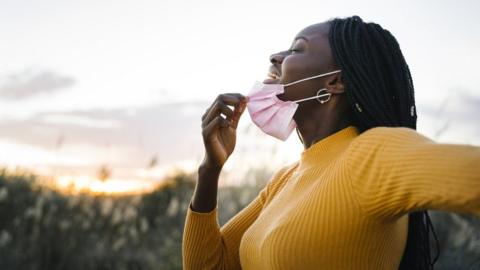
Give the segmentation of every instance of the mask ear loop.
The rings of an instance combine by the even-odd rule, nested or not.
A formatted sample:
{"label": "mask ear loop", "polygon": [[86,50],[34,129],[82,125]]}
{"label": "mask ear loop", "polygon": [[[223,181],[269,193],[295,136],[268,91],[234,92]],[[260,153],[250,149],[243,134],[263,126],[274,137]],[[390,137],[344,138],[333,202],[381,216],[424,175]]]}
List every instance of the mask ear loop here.
{"label": "mask ear loop", "polygon": [[326,73],[309,77],[292,82],[285,84],[284,83],[284,87],[286,87],[302,82],[309,80],[326,76],[337,73],[341,72],[341,70],[337,70]]}
{"label": "mask ear loop", "polygon": [[[298,103],[312,99],[316,99],[322,104],[323,104],[329,101],[331,97],[331,94],[326,91],[326,88],[323,88],[318,91],[316,96],[298,100],[292,102],[297,103]],[[341,70],[336,70],[330,72],[310,77],[309,77],[299,80],[289,83],[283,85],[284,88],[298,83],[313,79],[322,77],[341,72]],[[325,100],[320,100],[319,98],[321,97],[327,97],[327,99]],[[323,91],[327,92],[326,94],[319,94]]]}
{"label": "mask ear loop", "polygon": [[[313,99],[317,99],[321,104],[323,104],[329,101],[331,97],[332,94],[327,92],[327,89],[325,88],[321,88],[323,89],[318,90],[317,95],[312,97],[302,99],[294,101],[292,102],[297,103],[298,103],[309,100]],[[327,97],[327,99],[323,100],[318,99],[323,97]],[[322,91],[326,92],[327,93],[320,94]]]}

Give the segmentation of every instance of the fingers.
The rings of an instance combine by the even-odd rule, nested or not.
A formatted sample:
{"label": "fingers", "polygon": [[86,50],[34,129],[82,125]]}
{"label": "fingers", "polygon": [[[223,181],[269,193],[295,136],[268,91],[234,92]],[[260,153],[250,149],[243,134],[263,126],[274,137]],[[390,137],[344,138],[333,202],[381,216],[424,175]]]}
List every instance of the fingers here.
{"label": "fingers", "polygon": [[222,94],[218,96],[212,104],[206,111],[202,117],[202,121],[205,119],[208,114],[208,113],[213,107],[217,101],[219,101],[224,104],[234,106],[243,101],[246,102],[247,99],[248,98],[238,93],[228,93],[226,94]]}
{"label": "fingers", "polygon": [[234,106],[238,105],[240,102],[246,102],[248,98],[238,93],[229,93],[227,94],[223,94],[219,96],[225,104],[229,105]]}
{"label": "fingers", "polygon": [[213,132],[213,130],[217,129],[219,127],[228,127],[229,124],[228,121],[220,116],[217,116],[205,126],[203,127],[202,134],[204,138],[208,138]]}
{"label": "fingers", "polygon": [[216,117],[221,115],[220,114],[220,113],[224,115],[227,120],[231,119],[234,113],[231,109],[220,100],[216,100],[202,120],[202,126],[205,126]]}
{"label": "fingers", "polygon": [[[206,111],[202,117],[202,127],[205,127],[218,116],[221,114],[223,114],[227,120],[231,122],[236,127],[240,116],[243,112],[248,98],[240,94],[236,93],[220,94]],[[234,107],[233,112],[229,105]]]}

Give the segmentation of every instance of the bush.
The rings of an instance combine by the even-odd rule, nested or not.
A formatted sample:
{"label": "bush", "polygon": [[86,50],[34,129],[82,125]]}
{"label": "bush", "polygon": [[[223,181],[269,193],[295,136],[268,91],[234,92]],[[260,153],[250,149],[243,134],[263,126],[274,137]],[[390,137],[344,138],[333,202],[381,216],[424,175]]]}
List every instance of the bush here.
{"label": "bush", "polygon": [[[25,173],[12,174],[0,169],[0,269],[50,269],[92,270],[123,269],[129,270],[144,269],[182,269],[181,244],[186,212],[194,189],[196,176],[192,174],[180,173],[163,181],[163,185],[154,191],[145,194],[132,196],[118,196],[81,194],[73,196],[61,193],[37,184],[35,176]],[[480,219],[473,217],[432,211],[431,215],[440,241],[440,259],[435,269],[480,269]],[[260,170],[250,173],[247,177],[255,180],[248,185],[225,187],[219,191],[219,221],[221,226],[250,202],[264,185],[269,173],[265,171]]]}

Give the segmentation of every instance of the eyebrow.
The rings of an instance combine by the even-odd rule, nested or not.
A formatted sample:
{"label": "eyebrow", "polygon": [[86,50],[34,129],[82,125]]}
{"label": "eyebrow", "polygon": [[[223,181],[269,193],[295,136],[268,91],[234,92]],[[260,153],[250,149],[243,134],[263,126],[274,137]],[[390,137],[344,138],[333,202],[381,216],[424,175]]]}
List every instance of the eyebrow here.
{"label": "eyebrow", "polygon": [[296,37],[294,41],[301,39],[302,39],[308,42],[309,41],[308,38],[307,38],[304,36],[300,36]]}

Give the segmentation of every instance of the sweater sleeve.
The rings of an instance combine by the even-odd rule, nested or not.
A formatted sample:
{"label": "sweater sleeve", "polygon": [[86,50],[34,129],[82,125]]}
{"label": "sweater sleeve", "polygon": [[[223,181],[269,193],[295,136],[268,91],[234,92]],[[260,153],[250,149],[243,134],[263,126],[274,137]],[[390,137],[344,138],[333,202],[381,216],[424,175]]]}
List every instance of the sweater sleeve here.
{"label": "sweater sleeve", "polygon": [[287,172],[291,171],[292,167],[284,167],[276,173],[267,184],[249,204],[232,218],[221,228],[218,224],[217,211],[218,213],[218,205],[211,212],[205,213],[196,212],[192,208],[190,203],[187,212],[183,236],[182,250],[183,264],[183,269],[241,269],[239,258],[239,249],[240,241],[244,233],[255,220],[264,206],[268,203],[274,195],[283,185],[285,181]]}
{"label": "sweater sleeve", "polygon": [[364,132],[351,143],[347,158],[347,165],[353,188],[360,205],[367,213],[380,218],[396,218],[410,212],[430,209],[455,212],[480,216],[480,148],[470,145],[437,143],[409,128],[378,127]]}

